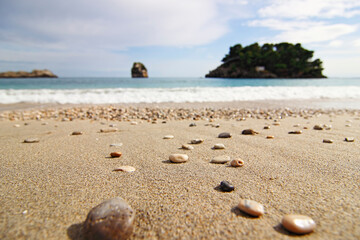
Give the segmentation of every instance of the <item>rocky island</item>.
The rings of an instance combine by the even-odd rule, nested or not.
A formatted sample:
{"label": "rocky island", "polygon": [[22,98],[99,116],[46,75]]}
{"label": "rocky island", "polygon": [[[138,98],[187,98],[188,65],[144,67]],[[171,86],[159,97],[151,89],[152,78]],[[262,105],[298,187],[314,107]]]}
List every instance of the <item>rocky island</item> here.
{"label": "rocky island", "polygon": [[0,78],[56,78],[58,77],[49,70],[45,69],[43,70],[34,70],[31,72],[19,71],[15,72],[11,71],[5,72],[0,73]]}
{"label": "rocky island", "polygon": [[294,45],[289,43],[283,42],[284,43],[272,44],[267,43],[261,46],[257,43],[244,47],[240,44],[235,45],[231,47],[229,52],[222,60],[223,64],[208,73],[205,77],[210,78],[327,78],[322,73],[323,68],[321,59],[311,60],[314,52],[303,48],[299,43]]}
{"label": "rocky island", "polygon": [[148,78],[148,75],[147,70],[143,63],[139,62],[135,62],[134,61],[133,66],[131,70],[132,78]]}

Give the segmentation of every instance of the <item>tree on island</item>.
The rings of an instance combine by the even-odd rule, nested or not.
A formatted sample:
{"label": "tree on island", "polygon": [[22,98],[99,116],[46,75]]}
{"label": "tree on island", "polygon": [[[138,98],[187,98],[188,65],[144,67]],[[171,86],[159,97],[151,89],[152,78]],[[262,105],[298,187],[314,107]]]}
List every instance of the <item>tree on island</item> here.
{"label": "tree on island", "polygon": [[231,47],[229,52],[222,60],[223,64],[205,76],[207,77],[236,78],[326,78],[322,73],[323,68],[321,60],[317,59],[311,62],[314,52],[303,48],[300,43],[294,45],[290,43],[284,42],[283,43],[273,44],[267,43],[261,46],[257,42],[243,48],[241,44],[237,44]]}

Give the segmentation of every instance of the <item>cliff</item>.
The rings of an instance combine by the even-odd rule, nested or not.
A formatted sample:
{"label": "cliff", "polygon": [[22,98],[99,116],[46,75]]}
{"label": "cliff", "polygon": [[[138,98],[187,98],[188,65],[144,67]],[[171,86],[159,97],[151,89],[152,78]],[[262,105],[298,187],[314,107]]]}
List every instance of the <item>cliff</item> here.
{"label": "cliff", "polygon": [[135,62],[134,61],[133,66],[131,70],[132,78],[148,78],[148,75],[146,67],[140,62]]}
{"label": "cliff", "polygon": [[44,70],[34,70],[31,72],[20,71],[16,72],[9,71],[0,73],[0,78],[57,78],[57,76],[50,71],[46,69]]}
{"label": "cliff", "polygon": [[289,43],[283,42],[285,43],[271,44],[265,44],[260,47],[257,43],[244,47],[239,44],[230,47],[230,51],[222,60],[223,64],[208,73],[205,77],[222,78],[327,78],[322,73],[322,63],[320,59],[311,60],[314,52],[303,48],[302,48],[300,43],[294,45]]}

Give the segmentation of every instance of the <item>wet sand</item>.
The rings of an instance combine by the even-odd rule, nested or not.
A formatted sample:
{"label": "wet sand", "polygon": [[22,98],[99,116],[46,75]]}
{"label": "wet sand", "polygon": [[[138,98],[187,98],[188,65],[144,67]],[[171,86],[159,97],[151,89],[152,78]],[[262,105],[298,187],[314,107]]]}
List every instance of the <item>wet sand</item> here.
{"label": "wet sand", "polygon": [[[360,110],[312,110],[286,109],[261,102],[246,104],[246,111],[238,105],[226,105],[238,110],[225,110],[225,103],[207,104],[175,104],[135,105],[147,112],[159,112],[156,123],[152,123],[155,116],[140,120],[130,115],[126,117],[124,113],[130,113],[129,105],[123,105],[122,117],[116,112],[118,118],[111,118],[108,112],[102,112],[95,106],[83,106],[85,112],[93,108],[92,118],[73,118],[69,112],[82,112],[80,107],[45,117],[37,109],[55,108],[59,109],[65,106],[35,106],[25,109],[19,106],[9,112],[3,109],[0,124],[0,196],[0,239],[83,239],[82,226],[90,209],[107,199],[119,196],[126,200],[136,212],[132,239],[289,239],[295,236],[284,229],[280,223],[282,216],[293,213],[307,215],[313,218],[317,224],[315,232],[301,237],[301,239],[360,239],[360,187]],[[253,218],[240,211],[236,206],[241,198],[254,200],[265,205],[265,214],[259,218]],[[219,155],[228,155],[232,158],[242,158],[245,163],[243,167],[237,168],[209,163],[212,158]],[[167,160],[171,153],[187,153],[189,161],[182,164],[172,164]],[[235,191],[228,193],[218,191],[217,187],[225,179],[235,185]],[[204,143],[194,146],[194,150],[178,149],[193,138],[204,138]],[[182,117],[169,118],[162,122],[169,108],[184,113],[193,113]],[[122,165],[129,165],[137,168],[134,173],[116,172],[112,170]],[[332,125],[331,130],[312,130],[315,124]],[[252,136],[242,135],[241,131],[248,128],[256,130],[259,134]],[[111,124],[116,125],[117,132],[100,134],[100,129],[109,129]],[[231,132],[232,138],[227,139],[216,138],[220,132]],[[123,155],[119,158],[108,158],[112,151],[121,151]],[[23,143],[24,139],[32,137],[39,138],[39,143]],[[223,150],[212,150],[215,143],[222,143],[227,147]],[[287,132],[301,129],[303,134],[293,135]],[[356,142],[345,142],[344,137],[354,137]],[[82,131],[83,135],[71,136],[72,131]],[[210,118],[206,111],[216,111],[214,117]],[[122,143],[122,147],[109,147],[113,143]],[[174,139],[162,139],[166,135],[174,135]],[[333,143],[323,143],[323,139],[333,139]],[[273,135],[275,139],[266,139],[266,135]],[[17,120],[9,121],[11,113]],[[266,125],[272,126],[269,130],[262,129]],[[137,121],[138,125],[131,125],[130,121]],[[194,121],[197,127],[188,127]],[[219,129],[210,125],[220,124]],[[280,125],[273,125],[276,120]]]}

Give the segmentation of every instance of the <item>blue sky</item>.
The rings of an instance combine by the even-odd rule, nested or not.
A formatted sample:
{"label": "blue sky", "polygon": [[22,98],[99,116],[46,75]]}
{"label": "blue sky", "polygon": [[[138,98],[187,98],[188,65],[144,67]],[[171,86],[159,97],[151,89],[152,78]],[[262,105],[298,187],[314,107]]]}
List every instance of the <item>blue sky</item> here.
{"label": "blue sky", "polygon": [[100,77],[129,77],[133,61],[140,61],[145,64],[151,77],[201,77],[219,65],[230,46],[239,43],[244,46],[256,42],[261,44],[267,42],[276,43],[281,42],[302,43],[303,47],[315,51],[315,57],[323,60],[324,74],[330,77],[360,77],[360,0],[352,0],[201,0],[69,0],[0,0],[0,71],[16,70],[49,69],[61,77]]}

